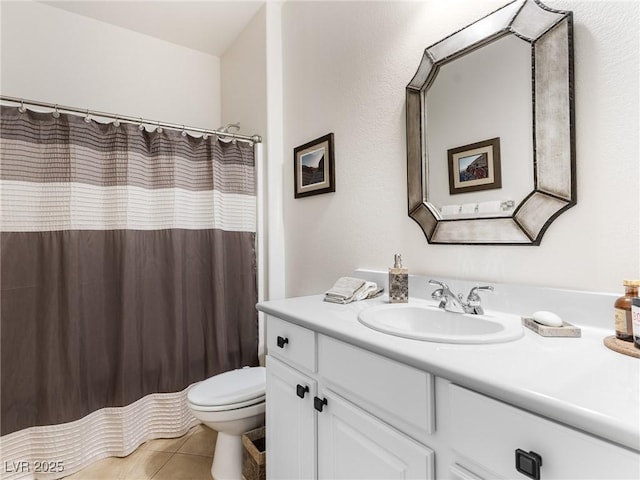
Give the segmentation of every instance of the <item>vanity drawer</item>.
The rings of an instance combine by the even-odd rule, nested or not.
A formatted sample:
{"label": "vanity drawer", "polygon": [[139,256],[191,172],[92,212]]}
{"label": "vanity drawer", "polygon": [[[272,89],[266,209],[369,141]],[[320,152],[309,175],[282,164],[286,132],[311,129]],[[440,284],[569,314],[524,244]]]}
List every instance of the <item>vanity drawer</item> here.
{"label": "vanity drawer", "polygon": [[311,372],[316,372],[315,332],[307,329],[272,316],[266,316],[266,322],[267,344],[267,353],[276,357],[296,367],[301,367]]}
{"label": "vanity drawer", "polygon": [[382,356],[323,335],[318,335],[318,370],[324,386],[351,400],[363,409],[423,443],[428,441],[430,435],[434,430],[434,380],[431,374],[400,363]]}
{"label": "vanity drawer", "polygon": [[563,479],[640,479],[640,454],[538,416],[458,386],[450,385],[451,400],[452,446],[454,451],[490,472],[494,472],[491,477],[522,479],[529,478],[516,470],[516,448],[528,453],[533,452],[541,456],[540,480]]}

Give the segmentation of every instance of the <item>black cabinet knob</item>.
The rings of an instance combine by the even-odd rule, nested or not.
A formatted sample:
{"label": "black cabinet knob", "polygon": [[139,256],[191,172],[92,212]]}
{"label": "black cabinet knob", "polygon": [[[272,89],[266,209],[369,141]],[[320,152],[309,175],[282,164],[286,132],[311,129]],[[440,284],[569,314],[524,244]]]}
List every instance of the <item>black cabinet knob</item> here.
{"label": "black cabinet knob", "polygon": [[314,407],[318,412],[322,412],[325,405],[327,405],[327,399],[325,398],[321,399],[317,397],[314,397]]}
{"label": "black cabinet knob", "polygon": [[542,465],[542,457],[533,451],[527,452],[518,448],[515,452],[515,462],[516,470],[526,476],[535,480],[540,480],[540,468]]}
{"label": "black cabinet knob", "polygon": [[280,336],[278,336],[277,339],[277,346],[280,348],[284,348],[285,344],[288,344],[289,342],[288,338]]}
{"label": "black cabinet knob", "polygon": [[301,398],[304,398],[305,394],[310,391],[308,386],[303,386],[299,384],[298,383],[296,390],[297,396]]}

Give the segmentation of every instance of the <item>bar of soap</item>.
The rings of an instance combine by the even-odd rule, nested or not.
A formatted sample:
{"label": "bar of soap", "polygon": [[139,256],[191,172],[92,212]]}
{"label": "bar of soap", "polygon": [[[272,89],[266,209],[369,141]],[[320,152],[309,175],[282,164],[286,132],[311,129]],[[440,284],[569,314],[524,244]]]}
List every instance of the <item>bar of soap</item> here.
{"label": "bar of soap", "polygon": [[536,311],[532,316],[533,320],[540,324],[549,326],[554,327],[559,327],[563,325],[562,319],[556,314],[552,312],[546,311]]}

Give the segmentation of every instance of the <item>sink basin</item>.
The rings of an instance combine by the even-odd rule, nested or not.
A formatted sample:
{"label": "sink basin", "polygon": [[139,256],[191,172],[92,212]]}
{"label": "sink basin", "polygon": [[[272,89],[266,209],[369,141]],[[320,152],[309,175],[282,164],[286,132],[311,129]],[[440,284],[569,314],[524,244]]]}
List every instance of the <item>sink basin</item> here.
{"label": "sink basin", "polygon": [[406,304],[384,304],[366,308],[359,313],[358,320],[367,327],[390,335],[431,342],[471,344],[483,344],[507,342],[520,338],[523,334],[523,329],[520,318],[514,315],[492,312],[487,312],[483,315],[461,314],[449,312],[432,305],[416,303]]}

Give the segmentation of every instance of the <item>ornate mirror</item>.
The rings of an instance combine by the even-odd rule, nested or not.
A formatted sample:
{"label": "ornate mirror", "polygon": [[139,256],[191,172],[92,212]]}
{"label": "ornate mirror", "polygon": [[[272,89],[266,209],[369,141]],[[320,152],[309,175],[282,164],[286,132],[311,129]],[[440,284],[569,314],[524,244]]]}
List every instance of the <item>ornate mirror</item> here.
{"label": "ornate mirror", "polygon": [[552,10],[533,0],[516,0],[426,49],[417,71],[406,89],[408,190],[409,215],[420,225],[429,243],[443,244],[539,245],[545,231],[554,219],[576,203],[572,20],[572,13]]}

